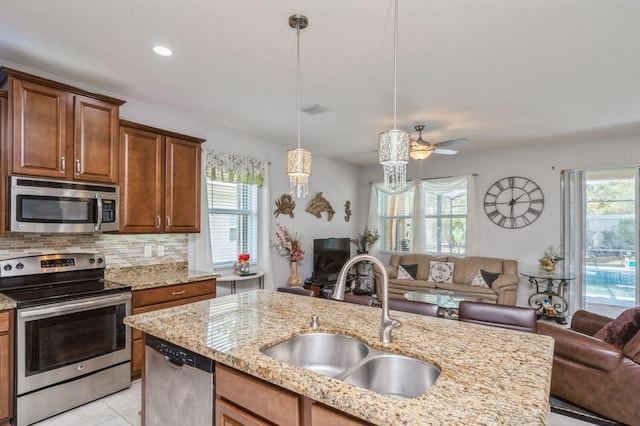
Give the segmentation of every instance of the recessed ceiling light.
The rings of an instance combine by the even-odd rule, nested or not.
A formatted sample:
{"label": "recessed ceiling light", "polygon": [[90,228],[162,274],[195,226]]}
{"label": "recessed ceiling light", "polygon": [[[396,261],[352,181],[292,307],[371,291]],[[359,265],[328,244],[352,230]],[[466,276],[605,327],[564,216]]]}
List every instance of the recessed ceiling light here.
{"label": "recessed ceiling light", "polygon": [[157,54],[161,56],[171,56],[173,55],[173,51],[169,48],[164,46],[154,46],[153,49],[153,51]]}

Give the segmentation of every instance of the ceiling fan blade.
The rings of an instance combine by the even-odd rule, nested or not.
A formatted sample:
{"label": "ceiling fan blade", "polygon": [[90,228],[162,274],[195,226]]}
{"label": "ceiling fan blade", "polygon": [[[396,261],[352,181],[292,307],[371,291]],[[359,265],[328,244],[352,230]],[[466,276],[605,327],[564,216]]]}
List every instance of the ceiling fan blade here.
{"label": "ceiling fan blade", "polygon": [[458,153],[458,150],[439,148],[437,148],[433,150],[433,153],[437,154],[448,155],[453,155]]}
{"label": "ceiling fan blade", "polygon": [[445,141],[436,144],[437,147],[447,147],[460,145],[465,144],[467,143],[467,139],[461,138],[463,139],[457,139]]}

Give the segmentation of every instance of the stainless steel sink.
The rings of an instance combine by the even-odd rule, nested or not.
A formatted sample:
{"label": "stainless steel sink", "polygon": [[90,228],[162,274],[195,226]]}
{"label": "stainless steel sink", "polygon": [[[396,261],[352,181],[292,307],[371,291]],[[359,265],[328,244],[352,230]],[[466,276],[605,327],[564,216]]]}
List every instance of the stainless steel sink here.
{"label": "stainless steel sink", "polygon": [[361,341],[345,335],[325,333],[310,333],[299,335],[263,350],[264,354],[290,364],[305,368],[324,375],[334,377],[367,356],[369,352],[369,347]]}
{"label": "stainless steel sink", "polygon": [[424,394],[434,383],[440,374],[440,370],[436,367],[420,360],[399,355],[385,353],[370,358],[351,369],[341,377],[344,382],[368,389],[381,394],[402,398],[413,398]]}
{"label": "stainless steel sink", "polygon": [[440,369],[426,362],[412,358],[375,349],[356,339],[345,335],[325,333],[310,333],[299,335],[263,350],[262,353],[275,359],[344,381],[349,384],[368,389],[377,393],[402,398],[413,398],[424,394],[435,382],[440,374]]}

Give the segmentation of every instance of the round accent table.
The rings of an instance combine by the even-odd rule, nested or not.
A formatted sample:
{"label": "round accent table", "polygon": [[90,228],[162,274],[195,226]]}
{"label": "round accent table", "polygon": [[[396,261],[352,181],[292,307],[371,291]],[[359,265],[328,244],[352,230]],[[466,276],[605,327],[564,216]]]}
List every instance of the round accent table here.
{"label": "round accent table", "polygon": [[236,294],[236,283],[240,281],[245,281],[255,279],[259,279],[259,288],[264,290],[264,281],[265,271],[258,271],[245,275],[237,275],[231,274],[223,275],[217,278],[218,282],[231,282],[231,294]]}
{"label": "round accent table", "polygon": [[576,277],[566,276],[559,272],[548,274],[541,271],[537,273],[522,273],[520,274],[528,278],[530,284],[536,288],[536,292],[529,297],[528,302],[529,306],[538,310],[538,319],[553,320],[560,324],[567,324],[566,315],[568,308],[568,289],[570,281],[575,280]]}

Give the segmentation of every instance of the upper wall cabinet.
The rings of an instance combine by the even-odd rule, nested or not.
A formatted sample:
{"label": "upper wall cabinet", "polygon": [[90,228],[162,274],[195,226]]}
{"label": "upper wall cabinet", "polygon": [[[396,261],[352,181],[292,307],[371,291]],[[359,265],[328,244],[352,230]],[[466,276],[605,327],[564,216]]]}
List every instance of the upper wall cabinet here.
{"label": "upper wall cabinet", "polygon": [[[0,91],[0,147],[5,147],[7,124],[6,126],[7,118],[7,104],[8,94],[4,91]],[[6,228],[6,185],[0,185],[0,236],[5,235]],[[0,176],[5,177],[5,149],[0,148]]]}
{"label": "upper wall cabinet", "polygon": [[0,71],[0,80],[7,80],[8,98],[8,134],[7,149],[9,174],[24,175],[104,183],[118,183],[118,130],[119,108],[125,101],[91,93],[63,84],[3,67]]}
{"label": "upper wall cabinet", "polygon": [[184,233],[196,233],[200,231],[200,158],[201,144],[204,140],[121,120],[120,131],[120,233],[157,233],[161,232]]}

